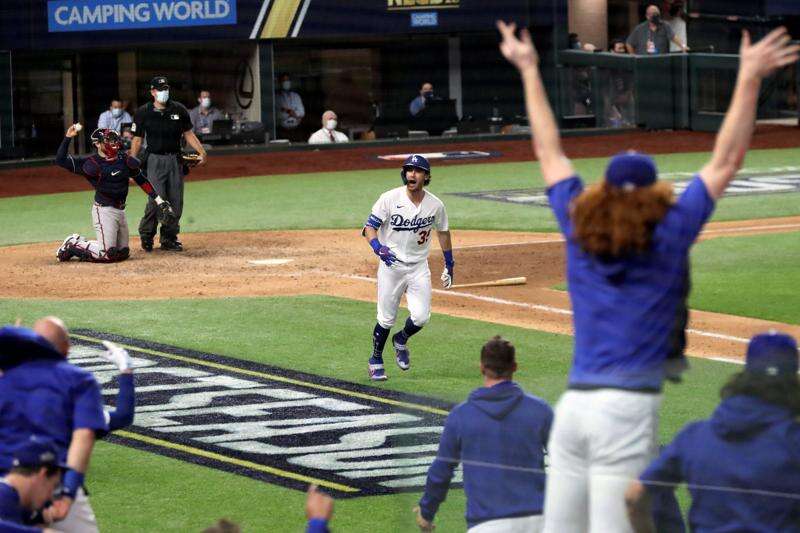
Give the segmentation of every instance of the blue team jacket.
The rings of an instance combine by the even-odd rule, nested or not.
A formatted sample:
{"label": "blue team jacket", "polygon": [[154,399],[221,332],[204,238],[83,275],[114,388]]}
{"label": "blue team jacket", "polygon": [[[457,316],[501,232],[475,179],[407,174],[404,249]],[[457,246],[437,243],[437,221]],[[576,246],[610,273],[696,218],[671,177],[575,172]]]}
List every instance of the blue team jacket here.
{"label": "blue team jacket", "polygon": [[[734,396],[722,401],[709,420],[694,422],[685,427],[641,476],[642,481],[656,481],[672,483],[687,482],[692,496],[692,504],[688,517],[692,532],[800,532],[800,499],[781,497],[776,494],[800,494],[800,422],[786,409],[749,396]],[[713,490],[705,487],[722,487],[741,490]]]}
{"label": "blue team jacket", "polygon": [[467,401],[455,407],[446,420],[437,456],[429,470],[424,494],[420,502],[422,516],[431,521],[446,496],[454,470],[460,461],[463,465],[464,490],[467,498],[466,519],[470,527],[489,520],[542,514],[545,484],[544,465],[544,454],[553,418],[553,411],[544,400],[525,393],[515,382],[506,381],[489,388],[481,387],[472,392]]}

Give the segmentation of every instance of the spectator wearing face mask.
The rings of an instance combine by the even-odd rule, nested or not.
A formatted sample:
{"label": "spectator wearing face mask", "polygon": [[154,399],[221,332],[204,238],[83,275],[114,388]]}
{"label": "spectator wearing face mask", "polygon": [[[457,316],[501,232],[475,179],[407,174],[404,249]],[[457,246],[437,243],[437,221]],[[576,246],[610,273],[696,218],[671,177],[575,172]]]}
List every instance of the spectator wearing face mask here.
{"label": "spectator wearing face mask", "polygon": [[110,129],[118,133],[120,133],[122,123],[130,123],[133,121],[129,113],[124,110],[121,100],[112,100],[109,109],[105,111],[99,116],[97,128],[102,129]]}
{"label": "spectator wearing face mask", "polygon": [[305,136],[298,138],[298,128],[301,124],[302,120],[305,115],[305,111],[302,99],[298,93],[292,90],[292,83],[289,74],[282,74],[279,78],[279,89],[276,96],[276,107],[278,111],[279,127],[279,135],[293,141],[305,139]]}
{"label": "spectator wearing face mask", "polygon": [[646,10],[646,20],[635,27],[626,41],[626,46],[630,54],[645,55],[665,54],[670,52],[669,42],[674,42],[684,53],[690,50],[675,34],[673,28],[662,20],[659,8],[654,5],[649,5]]}
{"label": "spectator wearing face mask", "polygon": [[338,122],[336,113],[331,110],[326,110],[322,116],[322,128],[312,134],[308,140],[308,144],[318,144],[337,143],[348,142],[349,140],[346,134],[336,130]]}
{"label": "spectator wearing face mask", "polygon": [[210,92],[206,90],[202,90],[197,99],[198,105],[191,110],[189,114],[194,133],[198,135],[207,134],[211,133],[212,125],[215,120],[222,120],[224,117],[223,113],[217,108],[212,106],[212,102]]}
{"label": "spectator wearing face mask", "polygon": [[419,96],[415,97],[409,104],[409,110],[411,115],[416,117],[421,112],[425,109],[426,103],[435,98],[434,97],[433,85],[429,82],[422,83],[419,93]]}

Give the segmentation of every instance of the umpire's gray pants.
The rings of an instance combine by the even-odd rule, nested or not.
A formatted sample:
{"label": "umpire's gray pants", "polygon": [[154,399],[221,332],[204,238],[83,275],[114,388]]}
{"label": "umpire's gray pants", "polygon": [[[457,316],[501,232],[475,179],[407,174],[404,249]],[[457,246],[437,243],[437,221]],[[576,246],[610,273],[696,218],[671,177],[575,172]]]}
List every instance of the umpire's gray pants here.
{"label": "umpire's gray pants", "polygon": [[[155,189],[156,194],[171,204],[177,220],[172,224],[162,224],[160,232],[160,242],[175,241],[180,230],[179,221],[182,213],[184,186],[183,174],[176,155],[149,154],[147,160],[146,176]],[[151,239],[155,236],[158,225],[158,209],[154,200],[149,199],[145,209],[144,215],[139,224],[139,236]]]}

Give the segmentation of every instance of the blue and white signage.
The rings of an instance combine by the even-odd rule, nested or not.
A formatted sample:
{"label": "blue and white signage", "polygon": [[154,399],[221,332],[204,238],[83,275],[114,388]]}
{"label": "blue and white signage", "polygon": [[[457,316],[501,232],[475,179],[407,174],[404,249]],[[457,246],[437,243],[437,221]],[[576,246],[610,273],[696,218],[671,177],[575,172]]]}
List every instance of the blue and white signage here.
{"label": "blue and white signage", "polygon": [[415,12],[410,14],[411,28],[422,27],[434,27],[438,26],[438,12]]}
{"label": "blue and white signage", "polygon": [[48,32],[66,32],[112,30],[193,26],[223,25],[236,24],[236,0],[50,0],[48,4]]}

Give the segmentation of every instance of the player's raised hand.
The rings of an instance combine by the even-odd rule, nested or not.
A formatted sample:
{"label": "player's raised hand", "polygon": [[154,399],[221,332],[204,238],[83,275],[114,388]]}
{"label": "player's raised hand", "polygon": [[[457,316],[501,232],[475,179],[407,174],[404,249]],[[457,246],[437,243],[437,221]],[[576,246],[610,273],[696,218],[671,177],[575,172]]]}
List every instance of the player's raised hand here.
{"label": "player's raised hand", "polygon": [[321,519],[329,522],[332,517],[334,506],[334,501],[332,497],[318,490],[316,485],[311,484],[307,490],[306,513],[307,519]]}
{"label": "player's raised hand", "polygon": [[800,45],[791,43],[791,38],[785,27],[780,27],[773,30],[754,45],[751,40],[748,30],[743,30],[740,48],[740,73],[744,76],[760,80],[772,74],[779,69],[796,62],[800,59]]}
{"label": "player's raised hand", "polygon": [[502,41],[500,44],[500,50],[504,57],[516,67],[520,71],[530,68],[534,68],[538,66],[539,59],[538,54],[533,44],[529,31],[524,27],[520,32],[520,37],[517,39],[516,32],[517,27],[515,23],[506,24],[504,21],[498,20],[496,25],[502,36]]}
{"label": "player's raised hand", "polygon": [[106,359],[114,363],[121,372],[131,371],[132,365],[130,357],[127,351],[115,343],[108,341],[101,341],[107,350],[101,354]]}
{"label": "player's raised hand", "polygon": [[68,129],[65,134],[66,137],[71,138],[72,138],[78,135],[79,130],[80,129],[76,128],[77,124],[72,124]]}

